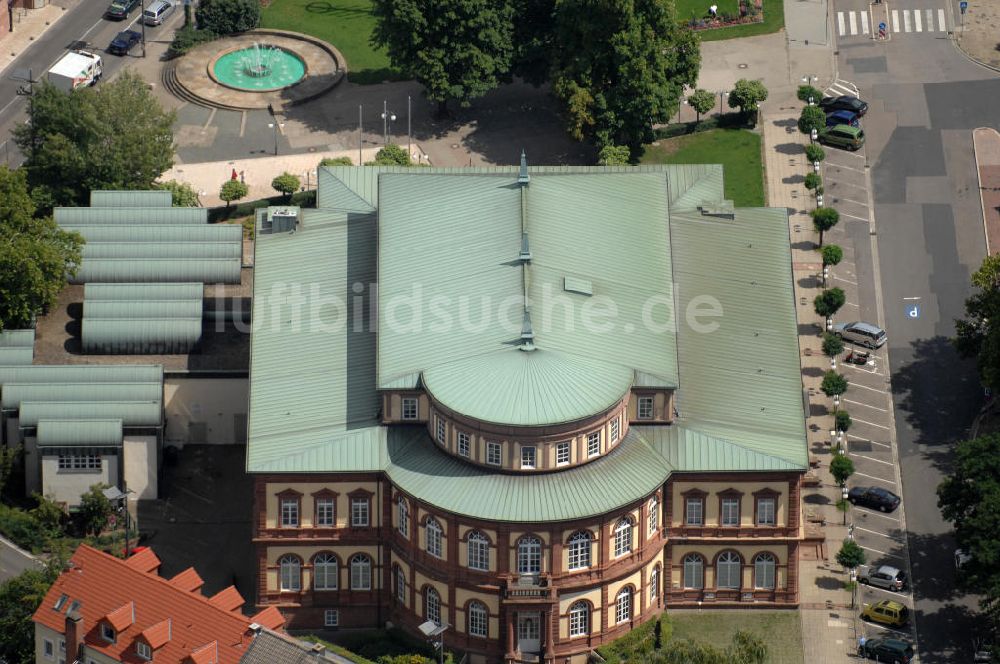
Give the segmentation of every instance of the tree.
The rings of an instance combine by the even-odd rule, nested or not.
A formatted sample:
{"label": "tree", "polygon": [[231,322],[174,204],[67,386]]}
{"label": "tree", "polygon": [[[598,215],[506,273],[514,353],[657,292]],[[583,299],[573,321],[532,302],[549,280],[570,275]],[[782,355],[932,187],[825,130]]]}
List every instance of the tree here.
{"label": "tree", "polygon": [[986,386],[995,390],[1000,389],[1000,255],[994,254],[986,258],[981,266],[972,276],[972,283],[976,291],[965,301],[965,318],[956,321],[956,335],[953,342],[960,356],[967,358],[976,358],[981,381]]}
{"label": "tree", "polygon": [[273,179],[271,184],[272,188],[290,198],[292,194],[300,188],[301,182],[297,176],[286,171]]}
{"label": "tree", "polygon": [[344,156],[343,157],[331,158],[325,158],[320,161],[320,166],[334,166],[343,165],[350,166],[354,164],[350,157]]}
{"label": "tree", "polygon": [[58,565],[51,565],[44,569],[30,569],[0,584],[0,660],[16,664],[28,664],[35,661],[34,623],[31,618],[60,572]]}
{"label": "tree", "polygon": [[839,288],[826,289],[814,298],[814,308],[817,314],[825,318],[833,316],[843,305],[846,301],[846,296],[843,290]]}
{"label": "tree", "polygon": [[[15,446],[11,445],[4,445],[0,447],[0,497],[4,494],[14,470],[15,464],[23,449],[20,445]],[[0,318],[0,324],[2,324],[2,318]],[[1,331],[3,326],[0,326]]]}
{"label": "tree", "polygon": [[43,210],[59,205],[87,205],[90,189],[150,189],[157,178],[172,165],[174,153],[172,129],[175,113],[165,111],[150,91],[145,81],[131,70],[125,70],[115,79],[95,88],[88,88],[66,93],[47,83],[38,84],[32,98],[30,122],[17,125],[13,132],[15,142],[27,158],[24,165],[32,197]]}
{"label": "tree", "polygon": [[731,92],[729,93],[728,102],[730,108],[739,108],[741,113],[745,115],[758,109],[759,103],[766,100],[768,96],[768,91],[760,79],[756,80],[740,79],[735,83]]}
{"label": "tree", "polygon": [[852,424],[852,420],[848,412],[844,410],[837,410],[835,414],[835,430],[843,432],[847,432],[850,428]]}
{"label": "tree", "polygon": [[50,217],[34,219],[36,208],[28,192],[26,173],[23,169],[10,170],[5,166],[0,166],[0,330],[28,327],[37,315],[55,304],[69,274],[75,274],[81,261],[82,238],[77,234],[64,231],[57,226]]}
{"label": "tree", "polygon": [[820,175],[814,172],[809,172],[804,179],[804,185],[807,190],[816,190],[822,188],[822,179]]}
{"label": "tree", "polygon": [[696,112],[696,122],[700,121],[700,115],[710,112],[714,108],[716,96],[712,92],[702,89],[696,89],[688,98],[688,102]]}
{"label": "tree", "polygon": [[821,247],[823,243],[823,234],[833,228],[839,221],[839,214],[835,209],[827,207],[822,207],[814,210],[810,213],[813,219],[815,229],[819,232],[820,236],[819,241]]}
{"label": "tree", "polygon": [[238,180],[229,179],[221,186],[219,195],[220,199],[226,202],[227,209],[233,200],[240,200],[248,195],[249,190],[245,183]]}
{"label": "tree", "polygon": [[189,184],[174,180],[170,180],[165,182],[155,184],[154,189],[167,190],[171,192],[172,202],[172,206],[177,207],[197,207],[201,204],[198,195]]}
{"label": "tree", "polygon": [[398,145],[390,143],[378,151],[375,156],[373,164],[378,165],[403,166],[412,166],[412,161],[406,151]]}
{"label": "tree", "polygon": [[852,569],[864,564],[866,559],[864,549],[852,539],[845,539],[841,548],[836,555],[836,562],[846,569]]}
{"label": "tree", "polygon": [[764,640],[752,633],[744,630],[738,630],[733,637],[732,642],[729,648],[727,661],[731,664],[766,664],[768,660],[768,648]]}
{"label": "tree", "polygon": [[811,85],[799,85],[797,91],[797,98],[801,101],[808,103],[811,99],[817,104],[823,97],[823,92]]}
{"label": "tree", "polygon": [[113,511],[113,508],[109,500],[103,493],[103,489],[109,488],[108,484],[95,484],[85,493],[81,495],[81,500],[78,513],[84,530],[87,534],[99,534],[104,530]]}
{"label": "tree", "polygon": [[847,456],[843,454],[835,454],[830,463],[829,469],[831,474],[839,487],[843,487],[849,478],[854,472],[854,465],[852,460]]}
{"label": "tree", "polygon": [[821,108],[817,106],[805,106],[802,111],[798,123],[799,131],[805,134],[810,134],[813,129],[817,131],[825,127],[826,122],[826,118],[825,114]]}
{"label": "tree", "polygon": [[842,375],[835,371],[831,370],[825,373],[821,385],[821,391],[828,397],[832,397],[844,394],[847,390],[848,386],[848,380]]}
{"label": "tree", "polygon": [[830,332],[824,332],[822,346],[823,353],[830,357],[834,357],[840,354],[844,349],[844,344],[842,339],[837,335]]}
{"label": "tree", "polygon": [[811,143],[805,146],[805,153],[807,158],[810,163],[820,162],[825,159],[825,150],[817,143]]}
{"label": "tree", "polygon": [[824,267],[825,266],[834,266],[840,263],[844,255],[841,247],[837,245],[827,245],[822,247],[821,254]]}
{"label": "tree", "polygon": [[556,3],[552,59],[552,84],[556,97],[561,101],[569,133],[575,140],[591,140],[599,149],[610,144],[627,146],[636,155],[642,145],[654,139],[653,125],[668,121],[677,110],[685,87],[696,84],[701,58],[697,37],[677,22],[673,3],[668,0],[576,0]]}
{"label": "tree", "polygon": [[243,32],[257,28],[260,24],[261,12],[259,0],[201,0],[198,4],[196,11],[196,17],[199,29],[208,31],[218,35],[226,35]]}
{"label": "tree", "polygon": [[512,0],[513,12],[513,40],[515,52],[513,58],[512,73],[536,87],[548,80],[551,68],[551,55],[553,51],[555,0]]}
{"label": "tree", "polygon": [[385,48],[393,65],[420,83],[429,99],[438,103],[438,113],[445,116],[449,100],[457,100],[462,107],[468,107],[472,99],[480,97],[496,87],[510,74],[513,57],[513,6],[504,0],[375,0],[372,11],[376,21],[371,40],[373,45]]}
{"label": "tree", "polygon": [[37,502],[36,507],[30,510],[30,514],[37,522],[47,538],[57,538],[63,534],[67,515],[63,508],[51,498],[34,492],[31,497]]}
{"label": "tree", "polygon": [[599,155],[598,164],[604,166],[624,166],[630,164],[631,152],[627,146],[611,145],[606,145],[600,149]]}

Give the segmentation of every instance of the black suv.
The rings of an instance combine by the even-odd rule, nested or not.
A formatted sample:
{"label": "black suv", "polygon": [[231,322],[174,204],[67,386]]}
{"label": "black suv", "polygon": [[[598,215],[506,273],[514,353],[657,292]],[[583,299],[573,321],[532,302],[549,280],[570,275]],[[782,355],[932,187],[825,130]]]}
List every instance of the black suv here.
{"label": "black suv", "polygon": [[892,512],[897,508],[901,501],[900,497],[889,491],[878,487],[854,487],[849,491],[848,499],[852,504],[879,510],[883,512]]}
{"label": "black suv", "polygon": [[140,0],[114,0],[104,14],[108,18],[116,20],[125,20],[131,12],[139,5]]}
{"label": "black suv", "polygon": [[867,659],[871,659],[890,664],[907,664],[912,660],[914,653],[912,645],[905,641],[897,639],[881,638],[871,638],[858,648],[858,656]]}
{"label": "black suv", "polygon": [[819,102],[819,106],[825,113],[829,113],[840,110],[846,110],[857,114],[859,117],[864,116],[868,109],[868,104],[858,98],[853,96],[846,95],[837,97],[826,97]]}

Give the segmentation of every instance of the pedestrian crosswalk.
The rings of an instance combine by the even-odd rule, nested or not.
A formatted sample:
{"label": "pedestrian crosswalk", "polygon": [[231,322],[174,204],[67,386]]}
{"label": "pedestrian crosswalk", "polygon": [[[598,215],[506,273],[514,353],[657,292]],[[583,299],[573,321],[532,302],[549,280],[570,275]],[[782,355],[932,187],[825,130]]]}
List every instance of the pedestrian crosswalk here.
{"label": "pedestrian crosswalk", "polygon": [[[887,22],[886,29],[896,33],[948,32],[945,9],[894,9],[889,12],[891,20]],[[837,15],[837,28],[839,37],[860,35],[865,36],[873,36],[872,32],[877,32],[879,20],[871,19],[868,11],[839,11]]]}

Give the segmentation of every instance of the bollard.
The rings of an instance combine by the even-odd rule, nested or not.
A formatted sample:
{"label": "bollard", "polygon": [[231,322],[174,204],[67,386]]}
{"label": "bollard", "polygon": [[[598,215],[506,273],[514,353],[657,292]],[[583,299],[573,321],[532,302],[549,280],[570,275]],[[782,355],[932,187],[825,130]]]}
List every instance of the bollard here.
{"label": "bollard", "polygon": [[813,164],[813,168],[815,173],[818,173],[820,169],[820,165],[819,161],[814,161]]}

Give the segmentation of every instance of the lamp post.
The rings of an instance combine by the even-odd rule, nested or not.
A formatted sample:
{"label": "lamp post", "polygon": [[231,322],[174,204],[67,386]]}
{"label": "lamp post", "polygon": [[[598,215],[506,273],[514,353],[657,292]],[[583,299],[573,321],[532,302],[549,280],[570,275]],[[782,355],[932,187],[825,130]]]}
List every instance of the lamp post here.
{"label": "lamp post", "polygon": [[850,570],[851,590],[852,599],[851,602],[851,609],[854,610],[856,603],[857,579],[857,568],[853,568]]}
{"label": "lamp post", "polygon": [[306,180],[306,185],[303,191],[307,191],[311,189],[311,177],[316,175],[316,169],[307,169],[304,173]]}
{"label": "lamp post", "polygon": [[439,650],[439,660],[440,664],[444,664],[444,652],[443,633],[448,629],[449,625],[440,625],[430,619],[421,624],[418,628],[431,643],[434,648]]}
{"label": "lamp post", "polygon": [[[842,500],[844,505],[843,514],[843,525],[847,526],[847,514],[849,507],[849,502],[848,500],[849,492],[845,484],[841,486],[841,490]],[[850,532],[853,536],[853,527]]]}
{"label": "lamp post", "polygon": [[130,557],[129,526],[130,516],[127,503],[127,497],[134,493],[123,483],[125,487],[124,492],[113,486],[102,490],[103,495],[111,502],[120,503],[117,507],[115,511],[124,512],[124,550],[125,558]]}
{"label": "lamp post", "polygon": [[273,122],[268,123],[268,128],[273,128],[274,132],[274,149],[273,153],[276,157],[278,154],[278,136],[279,128],[283,128],[286,124],[282,122],[278,122],[276,116]]}
{"label": "lamp post", "polygon": [[720,109],[719,114],[721,118],[724,112],[724,98],[730,94],[726,91],[719,91],[720,105]]}
{"label": "lamp post", "polygon": [[396,115],[387,109],[387,101],[384,100],[383,105],[383,111],[380,117],[383,119],[384,141],[384,145],[388,145],[388,135],[390,128],[390,123],[396,120]]}

